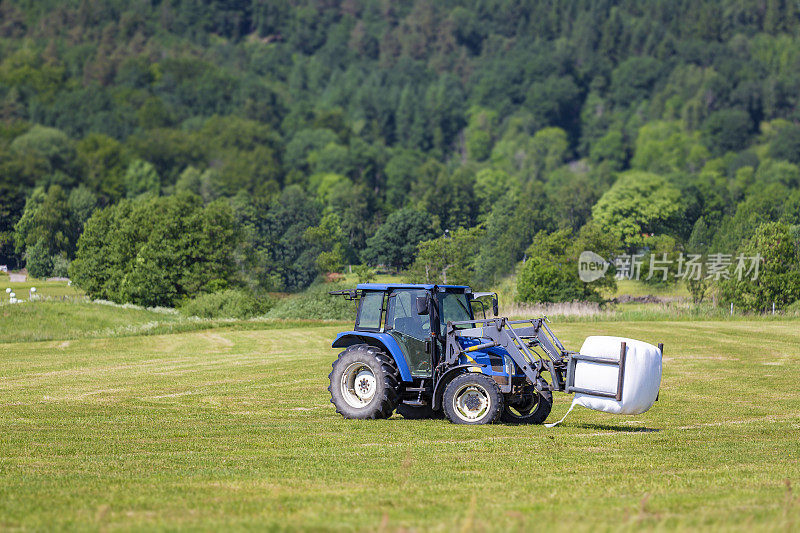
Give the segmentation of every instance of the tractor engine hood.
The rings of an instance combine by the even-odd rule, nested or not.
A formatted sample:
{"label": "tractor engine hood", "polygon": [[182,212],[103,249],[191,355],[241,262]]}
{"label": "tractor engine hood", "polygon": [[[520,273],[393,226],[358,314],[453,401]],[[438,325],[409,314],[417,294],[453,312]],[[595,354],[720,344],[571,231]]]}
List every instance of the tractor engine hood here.
{"label": "tractor engine hood", "polygon": [[[507,376],[510,374],[516,376],[523,376],[522,372],[515,368],[510,356],[505,348],[498,346],[463,353],[460,357],[459,364],[466,364],[473,363],[483,365],[480,372],[490,375],[498,375]],[[490,339],[482,339],[470,337],[460,337],[458,340],[460,346],[465,349],[490,342]]]}

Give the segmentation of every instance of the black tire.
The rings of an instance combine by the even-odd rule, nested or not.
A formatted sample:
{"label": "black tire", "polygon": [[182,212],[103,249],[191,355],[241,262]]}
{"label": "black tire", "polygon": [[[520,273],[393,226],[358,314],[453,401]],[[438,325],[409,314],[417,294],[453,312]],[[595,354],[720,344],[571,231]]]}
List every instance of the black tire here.
{"label": "black tire", "polygon": [[[393,359],[378,348],[364,344],[350,346],[342,352],[332,366],[332,371],[329,375],[330,383],[328,389],[331,394],[331,400],[339,414],[348,419],[372,419],[387,418],[392,415],[399,402],[399,371]],[[360,384],[354,383],[357,378]]]}
{"label": "black tire", "polygon": [[473,425],[495,423],[504,409],[504,398],[494,380],[480,373],[466,373],[458,376],[447,384],[443,397],[443,409],[446,416],[452,423]]}
{"label": "black tire", "polygon": [[505,406],[501,417],[504,422],[514,424],[542,424],[550,414],[552,406],[552,397],[547,398],[534,389],[532,391],[513,396],[509,395],[505,397]]}
{"label": "black tire", "polygon": [[442,414],[441,410],[435,412],[429,405],[419,406],[413,406],[401,403],[396,407],[396,413],[400,415],[405,419],[413,420],[424,419],[441,418]]}

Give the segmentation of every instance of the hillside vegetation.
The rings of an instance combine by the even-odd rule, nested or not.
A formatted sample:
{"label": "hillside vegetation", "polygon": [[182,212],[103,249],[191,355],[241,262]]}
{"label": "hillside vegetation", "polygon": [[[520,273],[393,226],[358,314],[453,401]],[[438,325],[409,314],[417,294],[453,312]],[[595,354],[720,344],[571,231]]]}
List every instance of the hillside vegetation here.
{"label": "hillside vegetation", "polygon": [[[120,0],[16,1],[0,1],[0,264],[27,268],[34,276],[68,275],[91,296],[144,305],[178,305],[200,294],[245,286],[250,291],[296,291],[347,264],[385,265],[414,280],[465,282],[488,288],[520,267],[520,300],[598,300],[604,286],[583,284],[574,274],[581,247],[608,258],[639,252],[677,260],[683,254],[765,254],[763,281],[739,283],[714,278],[691,287],[696,301],[713,289],[718,302],[756,311],[800,300],[800,114],[800,13],[794,3],[777,0],[541,1],[495,0],[402,2],[350,0],[124,2]],[[672,270],[665,284],[680,279]]]}

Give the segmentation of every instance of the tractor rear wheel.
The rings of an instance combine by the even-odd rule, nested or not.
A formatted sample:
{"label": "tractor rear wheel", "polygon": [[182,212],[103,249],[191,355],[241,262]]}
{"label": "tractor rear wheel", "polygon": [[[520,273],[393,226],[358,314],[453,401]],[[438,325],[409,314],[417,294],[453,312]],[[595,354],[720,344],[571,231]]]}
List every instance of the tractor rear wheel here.
{"label": "tractor rear wheel", "polygon": [[505,400],[505,408],[502,415],[502,421],[514,424],[541,424],[546,420],[550,413],[552,406],[552,396],[549,400],[535,389],[524,393],[512,396],[507,396]]}
{"label": "tractor rear wheel", "polygon": [[377,347],[364,344],[350,346],[342,352],[332,366],[332,371],[329,376],[330,382],[328,389],[331,394],[331,401],[342,416],[351,419],[368,419],[387,418],[392,415],[399,401],[399,372],[394,360]]}
{"label": "tractor rear wheel", "polygon": [[480,373],[467,373],[458,376],[447,384],[443,397],[443,410],[450,421],[457,424],[487,424],[495,422],[503,411],[504,399],[496,382],[492,379]]}

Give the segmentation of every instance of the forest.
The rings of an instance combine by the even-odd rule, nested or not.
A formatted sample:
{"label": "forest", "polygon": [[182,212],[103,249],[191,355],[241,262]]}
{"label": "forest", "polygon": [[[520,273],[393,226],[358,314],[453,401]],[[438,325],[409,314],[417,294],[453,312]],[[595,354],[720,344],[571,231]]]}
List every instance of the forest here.
{"label": "forest", "polygon": [[[255,292],[296,292],[349,265],[401,272],[409,281],[460,282],[487,289],[516,274],[519,299],[529,301],[597,300],[602,283],[588,284],[578,279],[578,254],[589,249],[606,258],[641,253],[676,259],[689,254],[761,257],[759,280],[703,276],[690,288],[697,301],[713,289],[719,302],[762,311],[773,301],[784,307],[800,298],[800,7],[788,0],[438,0],[236,0],[1,0],[0,5],[0,263],[38,277],[68,276],[92,297],[151,306],[176,306],[198,295],[240,288]],[[678,283],[672,272],[649,283]]]}

